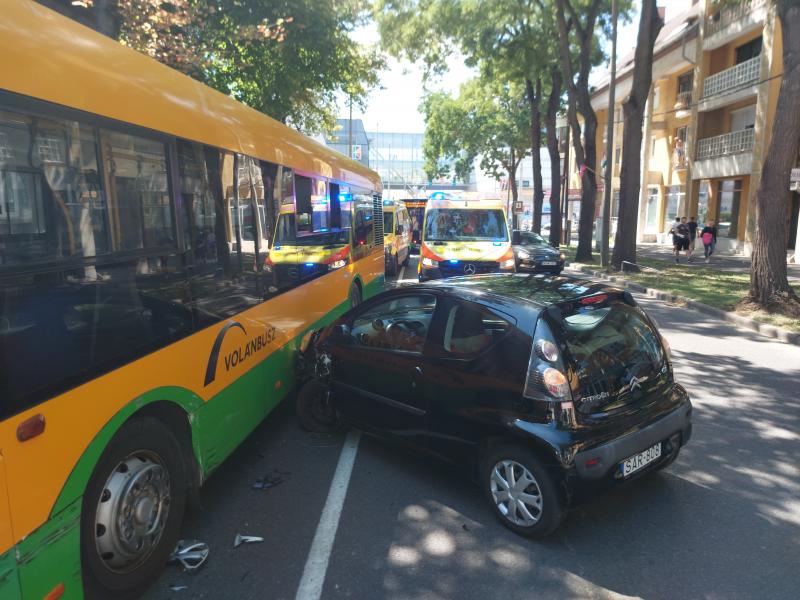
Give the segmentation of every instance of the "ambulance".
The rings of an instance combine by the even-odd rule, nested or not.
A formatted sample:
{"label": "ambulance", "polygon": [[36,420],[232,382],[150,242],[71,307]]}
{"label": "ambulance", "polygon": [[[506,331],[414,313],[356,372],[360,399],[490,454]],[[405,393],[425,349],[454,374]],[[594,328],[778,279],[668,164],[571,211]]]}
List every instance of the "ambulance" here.
{"label": "ambulance", "polygon": [[503,201],[496,199],[430,199],[426,205],[422,230],[418,276],[420,281],[495,272],[515,272],[515,260]]}

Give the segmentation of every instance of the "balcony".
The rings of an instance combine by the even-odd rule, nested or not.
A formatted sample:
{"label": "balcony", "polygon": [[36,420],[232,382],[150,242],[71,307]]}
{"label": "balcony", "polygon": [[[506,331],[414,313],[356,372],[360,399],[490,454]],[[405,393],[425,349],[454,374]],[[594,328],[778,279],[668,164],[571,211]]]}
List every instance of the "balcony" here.
{"label": "balcony", "polygon": [[703,44],[704,50],[711,50],[719,47],[741,35],[753,30],[764,22],[767,12],[768,0],[743,0],[730,6],[707,17]]}
{"label": "balcony", "polygon": [[674,108],[677,110],[684,110],[688,109],[691,105],[692,101],[692,92],[690,89],[689,91],[679,92],[676,97],[676,100]]}
{"label": "balcony", "polygon": [[692,179],[706,179],[718,177],[727,177],[750,174],[752,167],[752,154],[754,143],[754,129],[751,128],[699,140],[696,149],[696,161],[693,168]]}
{"label": "balcony", "polygon": [[703,98],[704,100],[716,95],[752,85],[758,82],[760,78],[761,64],[761,56],[758,56],[725,70],[708,77],[704,80]]}
{"label": "balcony", "polygon": [[697,160],[702,160],[746,152],[752,152],[754,141],[754,128],[743,130],[699,140],[697,146]]}

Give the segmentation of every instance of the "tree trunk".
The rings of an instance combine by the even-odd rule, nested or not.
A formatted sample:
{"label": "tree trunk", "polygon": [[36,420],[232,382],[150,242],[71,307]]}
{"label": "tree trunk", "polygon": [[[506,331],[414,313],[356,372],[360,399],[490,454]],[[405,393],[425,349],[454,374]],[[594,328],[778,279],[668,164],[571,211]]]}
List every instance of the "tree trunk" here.
{"label": "tree trunk", "polygon": [[[656,5],[656,0],[644,0],[641,13],[635,57],[631,94],[623,104],[624,122],[622,149],[623,153],[620,180],[620,196],[617,229],[611,264],[616,269],[620,269],[622,261],[635,262],[641,173],[642,128],[646,104],[652,82],[652,65],[654,44],[663,24]],[[613,118],[614,110],[612,106],[609,110],[609,118]],[[611,161],[611,149],[608,150],[608,160]]]}
{"label": "tree trunk", "polygon": [[513,151],[512,152],[512,161],[511,165],[507,167],[509,178],[508,180],[511,192],[512,202],[511,210],[512,220],[512,229],[515,230],[519,229],[518,214],[515,210],[516,203],[518,200],[518,194],[516,178],[516,170],[519,163],[515,158]]}
{"label": "tree trunk", "polygon": [[561,175],[559,146],[557,134],[557,115],[560,105],[562,86],[562,80],[560,70],[555,66],[551,72],[551,90],[548,99],[545,121],[547,134],[547,144],[551,167],[551,183],[550,202],[551,212],[549,241],[552,246],[559,247],[561,240],[561,190],[560,183]]}
{"label": "tree trunk", "polygon": [[[556,19],[559,42],[559,55],[568,93],[569,112],[573,113],[570,120],[574,141],[576,164],[583,166],[581,201],[578,243],[576,254],[576,262],[592,262],[592,243],[597,186],[596,177],[596,139],[597,119],[591,104],[589,81],[595,38],[595,26],[598,12],[602,4],[602,0],[593,0],[579,12],[572,6],[571,0],[556,0]],[[573,31],[577,42],[579,67],[577,83],[574,78],[575,72],[573,68],[572,49],[569,37],[570,27]],[[577,121],[576,108],[584,120],[584,139],[581,143],[580,128]],[[581,14],[585,14],[585,23],[581,23],[580,18]],[[566,18],[566,11],[570,16],[570,23]]]}
{"label": "tree trunk", "polygon": [[769,148],[763,168],[761,181],[756,196],[756,222],[751,271],[750,300],[766,308],[782,308],[792,315],[800,316],[800,302],[788,282],[786,265],[788,196],[787,186],[790,172],[796,160],[800,143],[800,31],[800,7],[796,0],[778,0],[776,4],[782,27],[783,51],[783,75]]}
{"label": "tree trunk", "polygon": [[541,116],[540,105],[542,93],[542,87],[541,78],[537,78],[535,87],[530,79],[526,77],[526,88],[531,114],[530,125],[533,181],[533,215],[532,230],[537,233],[541,232],[542,208],[544,194],[542,176],[540,151],[541,141]]}

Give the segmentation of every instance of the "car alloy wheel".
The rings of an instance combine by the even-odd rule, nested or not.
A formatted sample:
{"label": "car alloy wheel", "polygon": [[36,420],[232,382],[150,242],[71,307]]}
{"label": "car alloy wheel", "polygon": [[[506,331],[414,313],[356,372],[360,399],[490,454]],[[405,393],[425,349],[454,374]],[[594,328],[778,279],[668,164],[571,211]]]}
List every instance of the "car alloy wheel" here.
{"label": "car alloy wheel", "polygon": [[521,527],[530,527],[538,523],[542,516],[543,502],[542,492],[534,475],[523,465],[513,460],[503,460],[496,463],[491,473],[490,482],[491,495],[499,512],[512,523]]}

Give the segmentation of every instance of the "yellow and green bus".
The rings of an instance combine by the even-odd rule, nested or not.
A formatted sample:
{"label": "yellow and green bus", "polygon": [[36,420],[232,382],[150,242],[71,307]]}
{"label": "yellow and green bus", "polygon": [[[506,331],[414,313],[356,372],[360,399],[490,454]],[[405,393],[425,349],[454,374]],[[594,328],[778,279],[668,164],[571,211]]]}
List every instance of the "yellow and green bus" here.
{"label": "yellow and green bus", "polygon": [[[296,348],[304,334],[384,287],[381,188],[377,174],[254,110],[29,0],[4,4],[0,21],[0,340],[0,598],[127,597],[139,592],[156,577],[177,539],[185,506],[205,480],[294,386]],[[280,276],[270,258],[277,236],[301,235],[308,220],[341,218],[341,197],[350,197],[353,226],[361,225],[344,258],[307,273],[302,253],[282,260],[290,276]]]}

